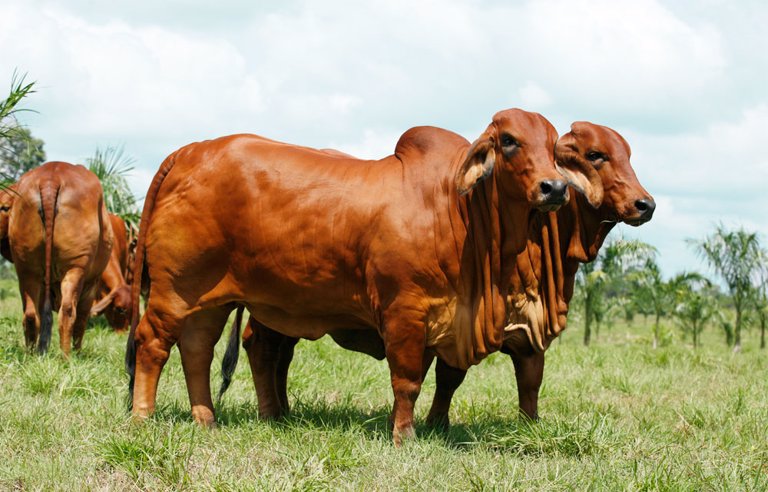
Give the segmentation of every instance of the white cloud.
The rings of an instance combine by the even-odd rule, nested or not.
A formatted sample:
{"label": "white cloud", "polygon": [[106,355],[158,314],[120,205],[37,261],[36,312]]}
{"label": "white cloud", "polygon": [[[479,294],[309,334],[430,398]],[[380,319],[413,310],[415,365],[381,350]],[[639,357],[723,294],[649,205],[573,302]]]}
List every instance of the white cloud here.
{"label": "white cloud", "polygon": [[34,133],[45,140],[49,158],[81,161],[98,146],[123,144],[141,165],[131,183],[138,195],[143,195],[156,168],[168,153],[192,141],[243,131],[306,145],[336,148],[362,157],[378,158],[391,153],[400,134],[411,126],[427,124],[449,128],[473,140],[498,109],[517,106],[544,113],[563,132],[573,120],[588,120],[618,128],[629,140],[634,150],[633,162],[642,181],[660,202],[655,221],[632,232],[674,251],[685,265],[683,239],[719,220],[737,220],[766,232],[766,219],[758,212],[768,164],[760,147],[768,122],[768,102],[763,85],[768,56],[755,48],[768,18],[768,6],[761,3],[704,5],[693,1],[528,0],[511,3],[476,0],[374,1],[353,4],[336,0],[320,3],[298,0],[271,5],[236,1],[214,7],[198,0],[192,9],[175,0],[161,5],[147,0],[101,4],[80,0],[60,4],[45,0],[1,4],[0,76],[18,67],[40,83],[27,104],[40,114],[24,116]]}

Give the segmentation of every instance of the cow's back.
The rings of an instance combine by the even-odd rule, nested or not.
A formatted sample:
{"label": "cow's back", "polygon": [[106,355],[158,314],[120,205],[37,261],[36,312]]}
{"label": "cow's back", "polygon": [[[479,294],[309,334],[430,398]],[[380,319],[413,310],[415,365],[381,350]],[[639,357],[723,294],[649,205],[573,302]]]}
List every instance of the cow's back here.
{"label": "cow's back", "polygon": [[74,265],[86,268],[86,279],[98,276],[106,264],[111,248],[113,237],[104,206],[102,189],[98,178],[84,167],[61,162],[50,162],[23,175],[18,186],[19,195],[11,212],[9,231],[14,258],[22,260],[23,267],[43,271],[45,234],[41,211],[41,194],[43,189],[50,189],[55,195],[55,204],[53,238],[53,258],[57,266],[54,270],[54,275]]}

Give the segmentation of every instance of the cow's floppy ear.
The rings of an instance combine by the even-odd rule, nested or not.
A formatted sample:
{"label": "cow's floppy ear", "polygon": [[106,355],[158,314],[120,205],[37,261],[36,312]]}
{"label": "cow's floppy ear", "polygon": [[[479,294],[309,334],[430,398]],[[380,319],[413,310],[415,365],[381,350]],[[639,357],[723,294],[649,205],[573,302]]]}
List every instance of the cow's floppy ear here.
{"label": "cow's floppy ear", "polygon": [[463,163],[460,167],[456,179],[457,192],[461,195],[466,194],[481,181],[492,173],[496,158],[496,154],[494,148],[495,140],[492,134],[487,130],[472,144]]}
{"label": "cow's floppy ear", "polygon": [[601,178],[593,164],[581,156],[575,138],[571,132],[564,135],[558,139],[555,149],[556,168],[568,180],[569,184],[573,186],[586,197],[590,205],[597,208],[603,203],[604,190]]}

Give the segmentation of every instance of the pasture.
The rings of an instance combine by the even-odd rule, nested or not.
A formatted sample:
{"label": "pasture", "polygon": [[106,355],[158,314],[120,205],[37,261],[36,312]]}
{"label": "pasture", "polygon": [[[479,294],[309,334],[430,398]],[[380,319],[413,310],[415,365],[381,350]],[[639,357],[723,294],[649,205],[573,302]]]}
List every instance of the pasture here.
{"label": "pasture", "polygon": [[[217,411],[218,429],[204,430],[192,423],[178,352],[174,351],[160,381],[157,415],[142,424],[132,422],[126,409],[126,376],[123,370],[125,335],[113,333],[99,320],[86,333],[83,350],[68,362],[61,357],[56,330],[48,356],[31,355],[24,349],[16,282],[3,279],[0,306],[0,490],[506,490],[519,489],[580,490],[591,489],[768,490],[768,377],[768,352],[758,350],[755,333],[747,333],[742,354],[732,354],[715,328],[705,330],[702,347],[695,352],[688,341],[679,340],[651,349],[651,328],[638,319],[634,326],[605,327],[591,347],[583,347],[578,320],[549,348],[540,405],[541,421],[533,424],[519,420],[513,367],[507,356],[497,353],[472,370],[455,396],[450,432],[430,431],[423,423],[435,388],[431,371],[416,408],[418,438],[395,450],[387,424],[392,397],[387,364],[337,347],[328,339],[299,343],[289,377],[292,415],[283,421],[267,422],[257,419],[255,396],[244,352],[232,386]],[[217,387],[223,338],[218,347],[213,378]],[[669,322],[671,337],[679,334]]]}

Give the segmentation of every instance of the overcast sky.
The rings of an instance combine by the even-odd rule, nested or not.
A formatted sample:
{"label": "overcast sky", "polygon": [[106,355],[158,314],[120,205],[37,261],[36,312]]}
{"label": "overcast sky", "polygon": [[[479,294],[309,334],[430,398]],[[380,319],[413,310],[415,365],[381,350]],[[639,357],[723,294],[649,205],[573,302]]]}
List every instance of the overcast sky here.
{"label": "overcast sky", "polygon": [[514,106],[541,113],[563,134],[574,120],[586,120],[616,128],[633,147],[633,165],[641,181],[658,202],[654,221],[637,229],[622,225],[612,234],[640,238],[657,246],[665,274],[702,267],[684,241],[704,236],[718,222],[768,233],[768,34],[768,2],[761,0],[684,0],[680,1],[542,0],[509,2],[384,0],[359,2],[331,1],[190,1],[0,0],[0,90],[16,69],[37,82],[37,92],[24,103],[38,112],[22,116],[34,135],[44,140],[48,159],[81,162],[98,147],[122,145],[138,162],[130,184],[141,198],[163,157],[186,143],[232,133],[249,132],[304,145],[336,148],[362,157],[379,158],[392,153],[399,135],[412,126],[428,124],[448,128],[472,140],[485,128],[496,111]]}

